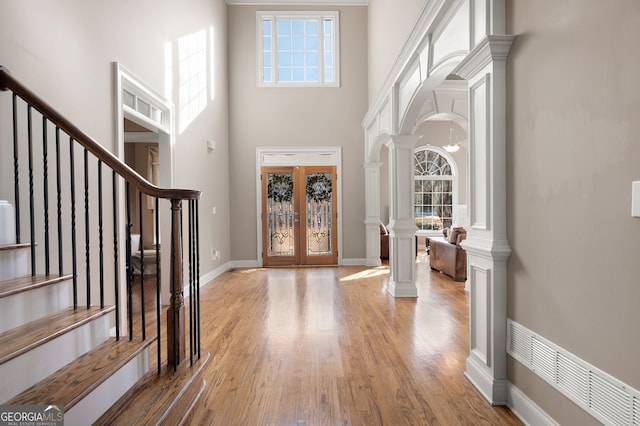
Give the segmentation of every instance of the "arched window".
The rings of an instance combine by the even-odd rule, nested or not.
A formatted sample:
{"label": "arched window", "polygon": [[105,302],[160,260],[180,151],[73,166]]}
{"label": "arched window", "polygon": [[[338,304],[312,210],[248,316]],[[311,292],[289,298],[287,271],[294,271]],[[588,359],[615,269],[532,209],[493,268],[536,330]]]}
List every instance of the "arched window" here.
{"label": "arched window", "polygon": [[420,147],[414,151],[415,166],[414,175],[415,194],[414,207],[414,217],[416,226],[422,231],[437,231],[452,225],[455,185],[455,171],[454,166],[450,160],[446,158],[444,152],[440,152],[432,147]]}

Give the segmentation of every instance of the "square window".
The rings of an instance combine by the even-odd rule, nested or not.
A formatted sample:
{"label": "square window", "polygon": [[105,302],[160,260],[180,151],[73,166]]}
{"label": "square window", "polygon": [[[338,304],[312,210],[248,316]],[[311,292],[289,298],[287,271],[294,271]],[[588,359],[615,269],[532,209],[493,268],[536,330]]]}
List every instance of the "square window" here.
{"label": "square window", "polygon": [[278,37],[288,35],[292,34],[291,33],[291,22],[288,20],[286,20],[282,19],[284,20],[279,20],[277,25]]}
{"label": "square window", "polygon": [[296,82],[303,82],[304,80],[304,68],[300,67],[296,68],[293,68],[293,78],[292,80]]}
{"label": "square window", "polygon": [[292,65],[295,66],[303,67],[305,64],[305,54],[301,52],[293,52],[292,55]]}
{"label": "square window", "polygon": [[318,32],[318,21],[314,20],[309,20],[305,22],[305,33],[308,34],[317,34]]}
{"label": "square window", "polygon": [[287,36],[279,36],[277,37],[278,49],[280,51],[290,51],[291,49],[291,37]]}
{"label": "square window", "polygon": [[[258,39],[257,59],[260,66],[258,85],[319,86],[339,87],[338,74],[338,12],[265,12],[257,11]],[[277,68],[277,76],[272,72]]]}
{"label": "square window", "polygon": [[279,52],[277,57],[278,59],[278,66],[283,67],[287,67],[292,65],[291,54],[291,53],[287,51],[288,52]]}
{"label": "square window", "polygon": [[318,37],[316,36],[308,36],[306,39],[305,48],[309,51],[317,51],[318,49]]}
{"label": "square window", "polygon": [[318,68],[316,67],[309,67],[305,69],[306,75],[306,81],[314,82],[318,81]]}
{"label": "square window", "polygon": [[292,20],[292,34],[296,35],[300,35],[304,34],[304,25],[303,21],[298,20],[294,20],[293,22]]}
{"label": "square window", "polygon": [[292,42],[292,50],[299,51],[303,51],[305,46],[304,38],[305,37],[301,35],[297,35],[293,37]]}
{"label": "square window", "polygon": [[318,62],[318,55],[313,53],[307,53],[304,55],[305,61],[305,65],[310,66],[316,67],[319,65]]}
{"label": "square window", "polygon": [[292,79],[292,75],[291,68],[279,68],[278,71],[278,79],[279,81],[290,82]]}

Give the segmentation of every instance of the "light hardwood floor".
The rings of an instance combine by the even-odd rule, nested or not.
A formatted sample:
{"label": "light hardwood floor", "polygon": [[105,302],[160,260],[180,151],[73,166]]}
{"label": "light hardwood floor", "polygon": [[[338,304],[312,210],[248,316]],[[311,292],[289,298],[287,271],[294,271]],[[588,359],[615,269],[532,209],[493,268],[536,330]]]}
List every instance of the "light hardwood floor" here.
{"label": "light hardwood floor", "polygon": [[389,268],[343,267],[258,269],[241,269],[227,272],[201,289],[202,347],[212,355],[204,373],[207,386],[190,423],[220,425],[510,425],[522,423],[507,408],[490,406],[464,377],[465,361],[468,351],[468,304],[463,285],[428,269],[426,254],[420,254],[417,267],[418,298],[395,299],[387,293]]}

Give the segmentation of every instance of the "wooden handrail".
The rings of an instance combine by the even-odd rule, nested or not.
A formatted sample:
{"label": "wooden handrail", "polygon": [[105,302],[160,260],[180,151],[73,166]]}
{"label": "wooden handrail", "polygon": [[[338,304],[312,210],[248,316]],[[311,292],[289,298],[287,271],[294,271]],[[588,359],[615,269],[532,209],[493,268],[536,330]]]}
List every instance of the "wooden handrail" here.
{"label": "wooden handrail", "polygon": [[147,195],[169,200],[192,199],[200,199],[201,192],[197,190],[166,188],[160,188],[150,183],[117,157],[69,121],[43,100],[13,77],[7,68],[0,65],[0,91],[12,90],[16,94],[81,145],[139,190]]}

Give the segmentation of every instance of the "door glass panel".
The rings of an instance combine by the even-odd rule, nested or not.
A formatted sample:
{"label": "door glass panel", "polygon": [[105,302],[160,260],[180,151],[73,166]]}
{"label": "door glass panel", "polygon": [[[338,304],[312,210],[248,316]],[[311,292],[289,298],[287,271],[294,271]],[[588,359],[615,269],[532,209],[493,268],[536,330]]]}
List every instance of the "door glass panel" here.
{"label": "door glass panel", "polygon": [[333,214],[332,209],[332,173],[308,173],[306,176],[306,222],[307,256],[324,256],[332,254],[332,234],[331,236]]}
{"label": "door glass panel", "polygon": [[267,208],[268,256],[295,256],[294,203],[293,173],[267,173],[268,182],[267,193]]}

